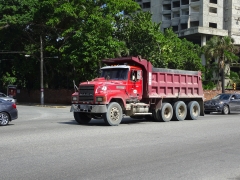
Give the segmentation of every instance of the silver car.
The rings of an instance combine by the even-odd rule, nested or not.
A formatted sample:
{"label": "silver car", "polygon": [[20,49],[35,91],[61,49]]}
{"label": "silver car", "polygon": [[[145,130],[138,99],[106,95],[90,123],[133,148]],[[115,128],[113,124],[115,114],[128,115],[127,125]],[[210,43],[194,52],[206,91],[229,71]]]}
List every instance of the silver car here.
{"label": "silver car", "polygon": [[16,103],[16,100],[14,98],[10,97],[5,94],[1,92],[0,93],[0,99],[1,99],[15,103]]}
{"label": "silver car", "polygon": [[3,100],[4,99],[0,99],[0,126],[6,126],[9,122],[18,118],[18,111],[15,103]]}

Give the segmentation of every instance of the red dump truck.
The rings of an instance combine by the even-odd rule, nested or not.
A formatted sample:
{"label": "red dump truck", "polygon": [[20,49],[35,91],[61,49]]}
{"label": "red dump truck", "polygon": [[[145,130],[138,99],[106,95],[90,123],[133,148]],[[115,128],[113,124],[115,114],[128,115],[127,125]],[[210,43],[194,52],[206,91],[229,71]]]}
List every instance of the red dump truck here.
{"label": "red dump truck", "polygon": [[101,76],[90,81],[80,83],[76,92],[72,94],[72,105],[70,110],[73,114],[76,121],[80,124],[86,124],[90,122],[92,118],[96,119],[100,118],[104,120],[107,125],[115,126],[120,124],[124,115],[133,118],[144,118],[149,120],[166,122],[172,120],[176,120],[181,121],[186,119],[195,120],[200,116],[204,116],[203,94],[201,72],[197,71],[192,71],[158,68],[154,68],[150,62],[139,57],[120,57],[122,58],[117,58],[102,60],[107,66],[101,68]]}

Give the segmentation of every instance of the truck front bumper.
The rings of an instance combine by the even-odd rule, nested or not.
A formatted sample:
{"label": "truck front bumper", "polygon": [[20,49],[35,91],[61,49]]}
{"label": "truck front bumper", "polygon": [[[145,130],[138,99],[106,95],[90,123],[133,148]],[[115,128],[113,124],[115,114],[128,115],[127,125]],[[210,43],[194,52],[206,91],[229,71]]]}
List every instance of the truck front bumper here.
{"label": "truck front bumper", "polygon": [[71,107],[70,112],[81,112],[96,113],[105,113],[107,112],[107,108],[106,105],[95,105],[79,104],[72,104]]}

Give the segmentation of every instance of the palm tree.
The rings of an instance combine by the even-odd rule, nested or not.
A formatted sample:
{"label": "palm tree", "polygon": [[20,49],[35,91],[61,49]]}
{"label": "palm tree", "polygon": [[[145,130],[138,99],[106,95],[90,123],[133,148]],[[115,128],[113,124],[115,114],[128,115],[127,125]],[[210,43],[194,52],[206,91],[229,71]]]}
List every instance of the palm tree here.
{"label": "palm tree", "polygon": [[225,64],[228,63],[232,63],[232,62],[237,60],[238,58],[239,57],[234,54],[237,53],[237,50],[233,43],[234,43],[234,41],[231,37],[227,36],[221,37],[217,36],[213,36],[206,44],[207,45],[203,46],[203,51],[207,61],[211,61],[213,58],[218,60],[218,66],[220,71],[222,84],[222,93],[226,92],[225,91]]}

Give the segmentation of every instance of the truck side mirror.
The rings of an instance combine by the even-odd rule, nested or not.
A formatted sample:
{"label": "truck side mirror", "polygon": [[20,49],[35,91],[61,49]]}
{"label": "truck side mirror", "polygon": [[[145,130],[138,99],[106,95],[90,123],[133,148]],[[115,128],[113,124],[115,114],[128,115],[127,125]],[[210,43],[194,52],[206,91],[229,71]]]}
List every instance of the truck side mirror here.
{"label": "truck side mirror", "polygon": [[137,73],[137,80],[140,80],[141,78],[141,70],[138,70]]}
{"label": "truck side mirror", "polygon": [[131,75],[131,79],[132,81],[136,81],[136,79],[134,71],[132,71]]}

